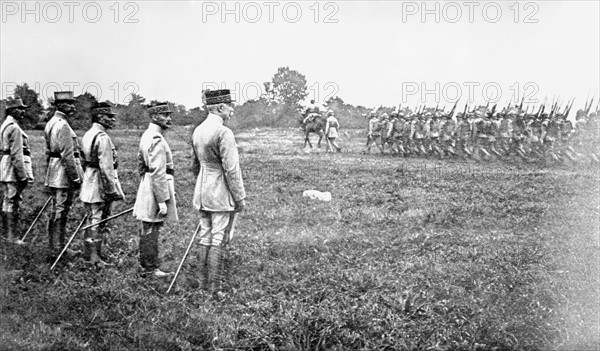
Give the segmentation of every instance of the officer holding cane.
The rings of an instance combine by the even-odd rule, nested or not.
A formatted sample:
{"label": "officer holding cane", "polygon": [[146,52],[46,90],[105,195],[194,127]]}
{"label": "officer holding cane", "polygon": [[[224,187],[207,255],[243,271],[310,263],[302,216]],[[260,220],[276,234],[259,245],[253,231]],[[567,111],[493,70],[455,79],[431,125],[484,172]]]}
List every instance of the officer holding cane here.
{"label": "officer holding cane", "polygon": [[209,113],[207,117],[194,131],[192,140],[194,155],[194,171],[197,177],[193,198],[193,204],[200,214],[200,287],[212,292],[220,287],[223,265],[224,247],[229,239],[228,235],[231,231],[235,212],[243,211],[246,196],[239,161],[239,156],[233,132],[225,125],[234,114],[234,104],[228,89],[205,92],[204,100]]}
{"label": "officer holding cane", "polygon": [[[77,136],[69,124],[68,119],[73,116],[76,110],[74,105],[75,100],[71,91],[54,93],[55,100],[54,105],[57,110],[54,115],[47,123],[44,131],[45,135],[47,166],[44,184],[51,194],[52,198],[52,212],[48,223],[49,253],[48,259],[54,260],[65,244],[67,220],[75,192],[81,188],[83,177],[83,171],[80,160],[80,147]],[[68,249],[67,256],[74,256],[79,253]]]}
{"label": "officer holding cane", "polygon": [[7,234],[7,242],[16,243],[19,237],[19,221],[22,198],[21,194],[28,184],[34,181],[30,154],[30,150],[28,137],[19,126],[19,122],[22,118],[26,108],[21,99],[12,99],[7,101],[6,108],[7,115],[4,121],[0,127],[0,188],[4,194],[2,205],[2,222],[7,221],[2,227]]}
{"label": "officer holding cane", "polygon": [[140,140],[138,156],[138,171],[142,178],[139,186],[133,211],[134,217],[142,222],[142,229],[139,240],[139,261],[144,274],[151,274],[156,277],[163,278],[170,276],[171,274],[160,269],[158,241],[160,230],[166,221],[178,221],[174,185],[174,166],[171,150],[162,133],[171,127],[171,109],[167,103],[159,103],[148,108],[148,113],[151,119],[150,124]]}
{"label": "officer holding cane", "polygon": [[[98,223],[111,215],[111,209],[114,201],[124,200],[124,195],[117,172],[118,162],[116,149],[107,131],[116,125],[116,117],[111,105],[103,102],[95,105],[92,109],[92,127],[83,135],[82,142],[83,160],[86,167],[80,198],[83,203],[88,215],[87,225]],[[102,257],[102,244],[106,241],[109,230],[105,223],[86,229],[84,237],[84,261],[102,267],[106,265]]]}

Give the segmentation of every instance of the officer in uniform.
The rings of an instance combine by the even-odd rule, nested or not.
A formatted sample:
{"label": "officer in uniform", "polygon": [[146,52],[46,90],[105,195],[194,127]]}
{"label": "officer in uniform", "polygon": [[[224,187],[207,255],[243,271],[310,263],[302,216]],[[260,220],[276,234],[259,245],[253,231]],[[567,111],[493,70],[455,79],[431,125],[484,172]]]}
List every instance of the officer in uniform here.
{"label": "officer in uniform", "polygon": [[192,139],[194,155],[193,169],[197,179],[192,202],[195,208],[200,214],[200,249],[199,253],[200,267],[200,288],[214,292],[219,286],[221,281],[223,265],[224,247],[230,239],[228,236],[232,223],[234,212],[239,212],[244,208],[246,195],[239,163],[239,156],[233,132],[225,125],[234,114],[234,104],[228,89],[205,92],[205,103],[209,113],[207,117],[194,131]]}
{"label": "officer in uniform", "polygon": [[0,188],[3,192],[2,215],[0,221],[2,221],[2,233],[7,233],[7,242],[16,242],[20,235],[19,230],[19,212],[22,199],[22,192],[30,182],[34,180],[33,176],[28,137],[22,130],[18,123],[22,119],[26,107],[23,103],[21,99],[8,100],[5,108],[7,115],[0,128]]}
{"label": "officer in uniform", "polygon": [[[374,111],[370,111],[370,116],[368,128],[368,132],[366,146],[364,153],[370,153],[371,146],[374,142],[379,149],[383,152],[382,148],[377,142],[381,135],[381,122]],[[382,118],[383,121],[383,115]]]}
{"label": "officer in uniform", "polygon": [[341,152],[341,149],[335,140],[339,137],[339,131],[340,125],[332,110],[328,110],[326,123],[325,130],[325,135],[328,140],[338,153]]}
{"label": "officer in uniform", "polygon": [[[51,194],[52,198],[52,210],[48,225],[49,251],[48,259],[53,261],[65,244],[66,228],[69,213],[75,192],[80,189],[83,178],[83,171],[80,160],[80,147],[77,136],[70,126],[68,120],[75,112],[73,92],[54,92],[54,104],[56,111],[45,127],[46,154],[47,166],[44,184]],[[66,252],[68,256],[74,256],[78,253],[69,249]]]}
{"label": "officer in uniform", "polygon": [[[95,224],[110,216],[112,203],[125,198],[117,173],[118,162],[116,149],[110,137],[106,132],[117,124],[115,115],[110,104],[106,103],[97,103],[92,109],[92,126],[84,135],[82,139],[82,145],[83,163],[85,167],[85,173],[80,194],[80,199],[84,204],[88,216],[87,225]],[[97,226],[87,229],[84,235],[84,259],[88,262],[97,266],[102,267],[106,265],[102,258],[102,245],[110,231],[105,222]]]}
{"label": "officer in uniform", "polygon": [[142,135],[139,146],[138,159],[138,171],[141,177],[141,181],[137,193],[133,214],[136,219],[142,221],[142,229],[139,240],[139,261],[144,275],[151,274],[156,277],[163,278],[169,276],[173,273],[161,271],[160,266],[158,240],[161,228],[165,221],[178,221],[174,185],[174,165],[171,150],[163,135],[164,131],[171,128],[171,110],[168,104],[160,103],[149,107],[147,111],[150,117],[151,121],[147,129]]}

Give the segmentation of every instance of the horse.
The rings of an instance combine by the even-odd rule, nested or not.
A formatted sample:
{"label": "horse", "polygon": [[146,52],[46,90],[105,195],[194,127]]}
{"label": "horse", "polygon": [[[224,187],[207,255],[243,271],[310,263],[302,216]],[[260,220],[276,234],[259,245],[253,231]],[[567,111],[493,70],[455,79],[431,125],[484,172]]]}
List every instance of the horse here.
{"label": "horse", "polygon": [[307,143],[312,149],[312,145],[309,138],[310,133],[314,133],[319,135],[318,147],[320,148],[322,139],[324,136],[324,129],[326,125],[326,119],[320,115],[317,115],[311,120],[304,124],[303,126],[305,137],[304,148],[306,148]]}

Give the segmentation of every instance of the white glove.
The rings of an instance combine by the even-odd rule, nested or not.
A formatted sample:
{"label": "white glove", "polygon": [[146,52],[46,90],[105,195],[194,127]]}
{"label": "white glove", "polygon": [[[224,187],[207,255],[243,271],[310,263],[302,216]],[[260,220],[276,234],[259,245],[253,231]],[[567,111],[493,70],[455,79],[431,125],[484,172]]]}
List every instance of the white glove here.
{"label": "white glove", "polygon": [[165,202],[160,202],[162,203],[158,203],[159,210],[158,214],[161,216],[166,216],[167,214],[167,206]]}

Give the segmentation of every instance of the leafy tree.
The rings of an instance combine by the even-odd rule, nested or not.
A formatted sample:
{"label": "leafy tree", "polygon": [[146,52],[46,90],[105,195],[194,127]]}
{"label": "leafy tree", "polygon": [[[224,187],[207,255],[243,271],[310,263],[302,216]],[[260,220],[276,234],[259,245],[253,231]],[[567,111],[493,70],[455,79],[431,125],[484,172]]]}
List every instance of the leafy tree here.
{"label": "leafy tree", "polygon": [[70,123],[73,129],[86,130],[90,128],[92,123],[91,113],[94,105],[98,102],[95,96],[88,92],[80,95],[75,98],[75,105],[76,111]]}
{"label": "leafy tree", "polygon": [[272,79],[272,87],[276,100],[279,102],[291,105],[297,104],[301,101],[308,95],[307,88],[307,82],[305,76],[294,70],[290,70],[289,67],[280,67]]}
{"label": "leafy tree", "polygon": [[146,108],[144,104],[146,99],[141,96],[142,95],[132,94],[131,99],[128,104],[128,105],[118,108],[119,115],[118,120],[120,125],[129,128],[133,127],[138,128],[146,124],[147,121],[145,117],[146,113]]}

